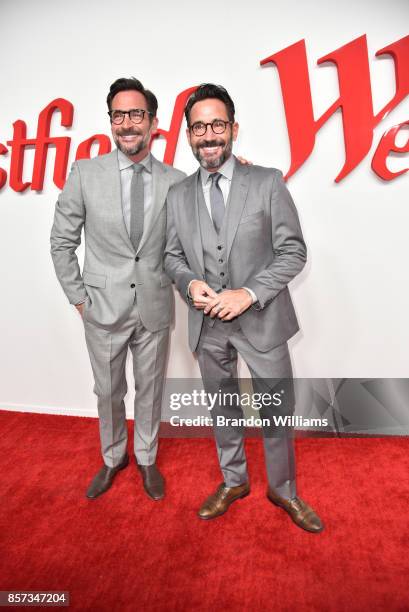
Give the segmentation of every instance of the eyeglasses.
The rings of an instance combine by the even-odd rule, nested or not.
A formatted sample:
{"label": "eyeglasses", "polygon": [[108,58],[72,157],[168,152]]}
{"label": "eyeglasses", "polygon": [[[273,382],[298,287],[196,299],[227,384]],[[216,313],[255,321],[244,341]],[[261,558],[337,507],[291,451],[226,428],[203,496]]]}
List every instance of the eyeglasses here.
{"label": "eyeglasses", "polygon": [[219,119],[215,119],[213,122],[209,123],[200,122],[200,121],[193,124],[189,128],[193,133],[196,137],[203,136],[206,132],[208,126],[211,126],[213,133],[217,134],[221,134],[225,132],[227,125],[234,123],[230,121],[226,121]]}
{"label": "eyeglasses", "polygon": [[125,118],[125,115],[128,115],[131,121],[136,124],[140,124],[143,120],[146,112],[150,117],[154,115],[150,111],[142,109],[132,109],[128,111],[117,110],[109,111],[108,114],[112,123],[118,125],[122,124]]}

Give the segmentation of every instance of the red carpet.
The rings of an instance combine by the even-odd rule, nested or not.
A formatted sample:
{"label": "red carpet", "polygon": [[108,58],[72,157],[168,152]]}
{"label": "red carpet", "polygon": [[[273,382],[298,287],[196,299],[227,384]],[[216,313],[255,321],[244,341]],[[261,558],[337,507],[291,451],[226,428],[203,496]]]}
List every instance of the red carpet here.
{"label": "red carpet", "polygon": [[271,505],[265,498],[265,478],[261,440],[248,440],[247,445],[252,491],[249,497],[236,502],[224,517],[205,523],[194,516],[201,502],[221,480],[212,439],[162,439],[158,464],[168,480],[167,499],[154,503],[145,496],[134,463],[118,475],[112,490],[93,502],[83,496],[89,480],[100,467],[97,420],[0,411],[1,535],[1,590],[69,590],[72,610],[113,611],[208,611],[212,610],[253,611],[400,611],[409,610],[409,440],[403,439],[297,439],[299,493],[320,513],[327,527],[321,535],[312,535],[297,528],[281,510]]}

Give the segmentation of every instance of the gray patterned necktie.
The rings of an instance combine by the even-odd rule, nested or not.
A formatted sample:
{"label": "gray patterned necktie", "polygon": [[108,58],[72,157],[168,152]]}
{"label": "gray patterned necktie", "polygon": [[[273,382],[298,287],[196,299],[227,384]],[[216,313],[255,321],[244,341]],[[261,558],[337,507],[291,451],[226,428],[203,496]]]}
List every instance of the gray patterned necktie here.
{"label": "gray patterned necktie", "polygon": [[132,177],[131,186],[131,205],[130,228],[130,239],[136,252],[138,249],[143,232],[144,226],[144,188],[142,172],[145,167],[141,164],[134,164],[133,167],[134,172]]}
{"label": "gray patterned necktie", "polygon": [[219,233],[221,228],[225,212],[225,204],[223,194],[219,185],[219,181],[222,175],[218,172],[210,174],[211,181],[212,181],[210,189],[210,198],[211,212],[213,223],[217,233]]}

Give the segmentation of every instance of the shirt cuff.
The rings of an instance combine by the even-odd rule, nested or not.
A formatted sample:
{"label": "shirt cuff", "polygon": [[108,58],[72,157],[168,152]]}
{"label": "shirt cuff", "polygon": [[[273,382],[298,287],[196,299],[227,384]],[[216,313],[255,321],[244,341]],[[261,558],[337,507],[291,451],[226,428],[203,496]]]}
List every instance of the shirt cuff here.
{"label": "shirt cuff", "polygon": [[242,287],[242,289],[245,289],[250,295],[252,299],[252,302],[253,304],[257,302],[258,300],[258,299],[255,293],[250,289],[246,287]]}
{"label": "shirt cuff", "polygon": [[200,279],[194,279],[190,281],[188,285],[187,292],[187,297],[191,299],[192,299],[192,297],[190,293],[190,288],[192,283]]}

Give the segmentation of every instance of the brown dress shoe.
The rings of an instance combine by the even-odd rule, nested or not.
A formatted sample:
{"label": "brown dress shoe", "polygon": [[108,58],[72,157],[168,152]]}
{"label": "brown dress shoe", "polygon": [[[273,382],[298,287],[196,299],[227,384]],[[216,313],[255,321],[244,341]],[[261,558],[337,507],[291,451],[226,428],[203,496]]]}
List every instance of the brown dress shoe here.
{"label": "brown dress shoe", "polygon": [[206,520],[215,518],[225,513],[228,509],[232,502],[249,494],[250,490],[249,484],[247,483],[234,487],[226,487],[223,482],[218,488],[215,493],[208,497],[198,512],[199,517]]}
{"label": "brown dress shoe", "polygon": [[273,489],[269,487],[267,493],[268,499],[274,504],[284,509],[290,516],[294,523],[305,530],[314,533],[320,533],[325,527],[318,516],[312,508],[308,504],[298,497],[287,499],[279,496]]}
{"label": "brown dress shoe", "polygon": [[137,466],[142,476],[144,489],[148,496],[152,499],[156,501],[162,499],[165,495],[165,481],[162,475],[159,471],[155,464],[146,466],[137,464]]}
{"label": "brown dress shoe", "polygon": [[93,479],[86,493],[86,497],[93,500],[105,492],[110,488],[115,477],[118,472],[119,471],[127,467],[129,460],[128,454],[125,456],[121,463],[116,466],[111,468],[105,465],[101,469],[96,475]]}

